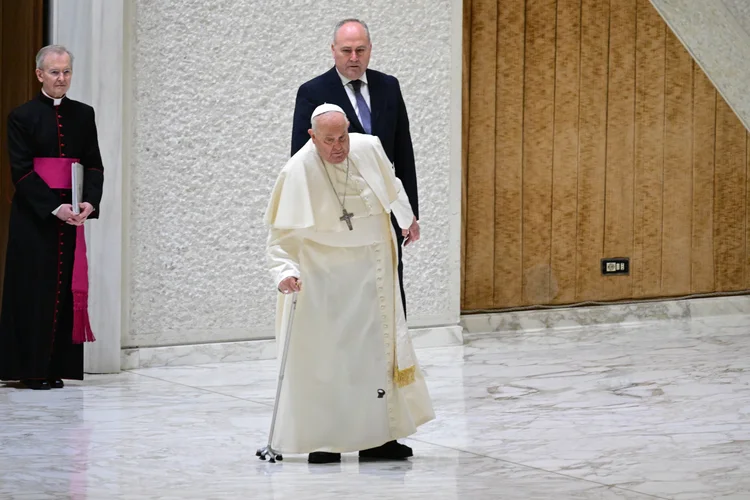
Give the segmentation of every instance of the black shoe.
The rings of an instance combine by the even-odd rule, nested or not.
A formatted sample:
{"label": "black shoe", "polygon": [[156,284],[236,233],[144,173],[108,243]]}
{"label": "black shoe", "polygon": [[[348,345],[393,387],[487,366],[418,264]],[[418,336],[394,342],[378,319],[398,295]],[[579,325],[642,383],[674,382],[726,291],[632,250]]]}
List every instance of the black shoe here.
{"label": "black shoe", "polygon": [[50,385],[47,380],[28,379],[21,382],[28,388],[34,390],[50,390]]}
{"label": "black shoe", "polygon": [[359,457],[365,459],[388,460],[404,460],[413,456],[413,452],[411,448],[395,441],[391,441],[379,447],[363,450],[359,452]]}
{"label": "black shoe", "polygon": [[309,454],[308,462],[314,464],[319,464],[336,463],[341,461],[341,453],[319,452],[314,452]]}
{"label": "black shoe", "polygon": [[60,379],[51,379],[48,381],[51,388],[54,389],[59,389],[64,387],[64,382]]}

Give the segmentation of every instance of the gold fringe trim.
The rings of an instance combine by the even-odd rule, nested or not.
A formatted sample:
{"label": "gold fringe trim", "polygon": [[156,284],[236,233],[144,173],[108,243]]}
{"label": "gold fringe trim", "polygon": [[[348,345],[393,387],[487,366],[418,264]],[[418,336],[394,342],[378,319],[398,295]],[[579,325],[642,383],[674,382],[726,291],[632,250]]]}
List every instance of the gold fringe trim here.
{"label": "gold fringe trim", "polygon": [[416,366],[412,366],[408,368],[400,371],[394,363],[394,381],[398,387],[404,387],[409,385],[415,382],[416,370]]}

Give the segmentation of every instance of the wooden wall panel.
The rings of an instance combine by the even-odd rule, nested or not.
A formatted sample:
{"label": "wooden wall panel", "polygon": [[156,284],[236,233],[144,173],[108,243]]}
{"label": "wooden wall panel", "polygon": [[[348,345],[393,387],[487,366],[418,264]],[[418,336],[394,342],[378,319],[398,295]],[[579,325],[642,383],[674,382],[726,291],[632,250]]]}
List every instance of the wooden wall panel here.
{"label": "wooden wall panel", "polygon": [[599,297],[601,287],[598,262],[602,258],[604,231],[604,199],[606,154],[606,141],[609,17],[609,2],[600,0],[582,0],[581,27],[581,70],[578,179],[577,267],[576,297],[583,300],[592,300]]}
{"label": "wooden wall panel", "polygon": [[714,242],[713,234],[714,228],[714,167],[716,128],[716,101],[717,93],[713,86],[698,65],[693,63],[693,157],[692,244],[691,293],[703,293],[715,291]]}
{"label": "wooden wall panel", "polygon": [[[633,209],[635,98],[635,49],[636,27],[636,0],[618,0],[611,2],[610,22],[609,63],[607,113],[607,149],[605,182],[604,257],[632,256],[633,251]],[[599,299],[607,300],[632,297],[632,276],[617,276],[603,278]]]}
{"label": "wooden wall panel", "polygon": [[662,273],[662,293],[673,295],[690,293],[691,264],[692,220],[692,103],[692,59],[673,33],[668,31],[666,37],[666,71],[665,124],[663,202]]}
{"label": "wooden wall panel", "polygon": [[461,233],[461,300],[462,304],[466,302],[466,289],[465,285],[467,254],[468,189],[468,157],[470,106],[470,71],[472,30],[471,25],[471,12],[472,0],[465,0],[463,6],[462,75],[462,156],[462,174]]}
{"label": "wooden wall panel", "polygon": [[498,307],[510,303],[521,303],[523,295],[522,236],[522,164],[523,158],[524,88],[526,0],[506,0],[498,4],[497,79],[496,136],[487,138],[496,145],[496,172],[495,187],[496,197],[494,226],[495,230],[494,281],[493,306]]}
{"label": "wooden wall panel", "polygon": [[42,46],[44,35],[44,0],[4,1],[0,2],[0,81],[2,82],[0,96],[0,300],[4,273],[10,205],[14,190],[11,180],[7,147],[7,116],[13,108],[27,101],[39,92],[40,86],[35,76],[35,55]]}
{"label": "wooden wall panel", "polygon": [[725,291],[745,289],[744,270],[745,266],[746,164],[746,133],[742,124],[720,95],[717,92],[716,111],[716,131],[715,184],[716,188],[715,205],[715,232],[716,288]]}
{"label": "wooden wall panel", "polygon": [[[468,153],[469,170],[467,174],[467,195],[470,202],[467,206],[466,252],[473,257],[466,262],[465,281],[465,301],[477,308],[491,307],[494,290],[494,229],[495,189],[495,143],[487,137],[494,137],[495,125],[496,93],[492,90],[496,87],[495,57],[481,65],[471,64],[471,75]],[[497,2],[493,0],[474,0],[472,6],[472,28],[471,60],[476,61],[497,45]]]}
{"label": "wooden wall panel", "polygon": [[750,131],[746,135],[745,147],[746,165],[745,176],[746,174],[745,225],[745,251],[744,260],[745,264],[744,275],[744,287],[750,287]]}
{"label": "wooden wall panel", "polygon": [[744,275],[744,287],[750,287],[750,131],[745,134],[746,138],[745,145],[746,167],[745,173],[746,177],[745,220],[745,251],[744,260],[745,264]]}
{"label": "wooden wall panel", "polygon": [[[469,0],[465,6],[464,155],[465,215],[463,309],[467,311],[628,299],[683,296],[693,293],[750,290],[750,150],[750,136],[648,0]],[[631,257],[630,276],[601,276],[602,257]]]}
{"label": "wooden wall panel", "polygon": [[661,243],[662,239],[663,171],[664,149],[665,43],[666,25],[648,0],[638,0],[637,6],[636,47],[636,101],[634,161],[635,165],[634,194],[634,248],[631,271],[633,278],[633,297],[657,297],[661,290],[662,250]]}
{"label": "wooden wall panel", "polygon": [[577,196],[579,111],[580,59],[580,30],[581,0],[557,0],[557,32],[555,66],[554,154],[553,161],[552,214],[550,298],[552,303],[570,303],[575,301],[576,266]]}
{"label": "wooden wall panel", "polygon": [[556,8],[555,2],[535,0],[527,3],[525,55],[523,145],[523,288],[525,305],[550,302],[550,282],[552,181],[555,71],[555,30]]}

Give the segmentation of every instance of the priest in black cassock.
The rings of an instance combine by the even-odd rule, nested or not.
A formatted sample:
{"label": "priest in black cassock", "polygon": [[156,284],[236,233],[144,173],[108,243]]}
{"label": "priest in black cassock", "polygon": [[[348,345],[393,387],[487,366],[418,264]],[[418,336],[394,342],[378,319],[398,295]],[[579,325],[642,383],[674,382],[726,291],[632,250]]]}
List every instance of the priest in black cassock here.
{"label": "priest in black cassock", "polygon": [[[35,98],[13,110],[8,117],[8,146],[12,181],[15,188],[11,209],[0,328],[0,380],[18,380],[31,389],[63,388],[63,379],[83,380],[83,342],[95,340],[88,321],[88,273],[83,225],[86,220],[98,217],[103,184],[103,171],[93,108],[66,97],[72,78],[73,56],[63,46],[47,46],[40,50],[36,59],[36,75],[43,88]],[[83,165],[83,188],[78,208],[72,207],[71,168],[74,161]]]}

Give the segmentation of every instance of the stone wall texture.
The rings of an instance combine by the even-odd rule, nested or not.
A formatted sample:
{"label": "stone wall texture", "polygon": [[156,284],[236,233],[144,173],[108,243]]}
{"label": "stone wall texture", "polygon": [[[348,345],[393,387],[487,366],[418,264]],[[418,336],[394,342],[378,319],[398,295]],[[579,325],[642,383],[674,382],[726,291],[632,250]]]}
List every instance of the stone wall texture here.
{"label": "stone wall texture", "polygon": [[273,182],[289,155],[294,99],[298,85],[332,67],[330,48],[333,27],[340,18],[359,17],[369,23],[373,44],[372,68],[395,75],[400,81],[409,113],[418,169],[423,241],[408,250],[405,259],[409,311],[412,324],[445,324],[446,318],[458,317],[450,278],[453,270],[449,203],[450,156],[451,2],[447,0],[355,0],[348,2],[314,0],[137,0],[133,44],[133,147],[130,168],[130,327],[123,337],[123,347],[231,341],[272,335],[275,298],[264,255],[266,232],[262,218]]}

